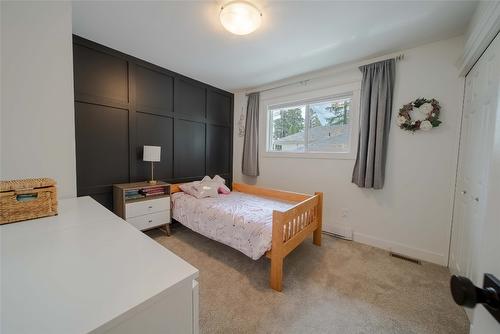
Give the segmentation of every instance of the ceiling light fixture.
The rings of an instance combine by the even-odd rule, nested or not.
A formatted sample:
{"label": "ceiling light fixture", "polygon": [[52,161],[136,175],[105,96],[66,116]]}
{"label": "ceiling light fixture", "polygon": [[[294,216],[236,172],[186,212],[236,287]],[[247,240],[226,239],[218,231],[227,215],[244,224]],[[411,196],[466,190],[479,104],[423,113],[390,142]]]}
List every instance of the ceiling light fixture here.
{"label": "ceiling light fixture", "polygon": [[246,1],[233,1],[221,7],[220,16],[220,20],[225,29],[234,34],[239,35],[246,35],[256,30],[261,25],[262,14],[256,6]]}

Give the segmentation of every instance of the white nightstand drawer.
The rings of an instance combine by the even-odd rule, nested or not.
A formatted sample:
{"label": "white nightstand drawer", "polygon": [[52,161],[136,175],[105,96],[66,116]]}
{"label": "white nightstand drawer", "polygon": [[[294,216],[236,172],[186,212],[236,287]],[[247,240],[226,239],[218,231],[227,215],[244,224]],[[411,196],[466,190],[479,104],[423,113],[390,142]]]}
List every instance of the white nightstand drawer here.
{"label": "white nightstand drawer", "polygon": [[162,197],[162,198],[147,200],[131,203],[127,203],[125,209],[126,215],[126,219],[131,217],[135,217],[161,211],[170,210],[170,197]]}
{"label": "white nightstand drawer", "polygon": [[128,218],[126,221],[138,229],[143,230],[170,223],[170,210],[150,214],[136,217]]}

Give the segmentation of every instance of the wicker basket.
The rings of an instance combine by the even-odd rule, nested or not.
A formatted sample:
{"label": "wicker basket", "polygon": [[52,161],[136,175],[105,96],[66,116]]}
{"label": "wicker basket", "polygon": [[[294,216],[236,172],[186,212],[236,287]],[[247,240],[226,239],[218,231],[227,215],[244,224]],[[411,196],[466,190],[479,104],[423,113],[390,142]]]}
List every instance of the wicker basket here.
{"label": "wicker basket", "polygon": [[49,216],[57,215],[57,197],[55,184],[54,180],[47,178],[40,178],[36,179],[29,179],[6,181],[0,181],[0,225],[3,224]]}

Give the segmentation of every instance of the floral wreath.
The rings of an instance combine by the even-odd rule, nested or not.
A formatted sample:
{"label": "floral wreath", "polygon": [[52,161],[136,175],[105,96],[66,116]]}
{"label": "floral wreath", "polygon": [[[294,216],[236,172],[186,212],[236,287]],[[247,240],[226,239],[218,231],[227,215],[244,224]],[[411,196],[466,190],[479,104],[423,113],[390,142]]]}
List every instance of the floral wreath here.
{"label": "floral wreath", "polygon": [[419,98],[405,105],[399,110],[397,121],[398,126],[402,129],[414,132],[418,130],[422,130],[426,131],[438,126],[442,123],[439,119],[440,107],[438,100],[432,99]]}

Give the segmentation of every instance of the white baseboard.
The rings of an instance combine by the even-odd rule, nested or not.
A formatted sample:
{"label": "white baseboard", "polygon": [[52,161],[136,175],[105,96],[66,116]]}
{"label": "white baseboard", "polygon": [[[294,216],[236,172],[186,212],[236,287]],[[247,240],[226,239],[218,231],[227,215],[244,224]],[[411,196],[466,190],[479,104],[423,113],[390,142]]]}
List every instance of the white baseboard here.
{"label": "white baseboard", "polygon": [[445,255],[425,250],[409,247],[405,245],[395,242],[382,239],[368,235],[356,232],[353,232],[353,240],[358,242],[372,246],[390,251],[404,255],[417,259],[424,261],[433,263],[444,266],[448,266],[448,260]]}
{"label": "white baseboard", "polygon": [[352,228],[347,225],[343,224],[328,225],[323,223],[323,233],[324,233],[340,238],[347,240],[352,240],[352,232],[353,232]]}
{"label": "white baseboard", "polygon": [[334,226],[333,226],[332,230],[328,232],[334,235],[342,238],[348,240],[352,240],[352,228],[345,226],[340,225],[336,225]]}

